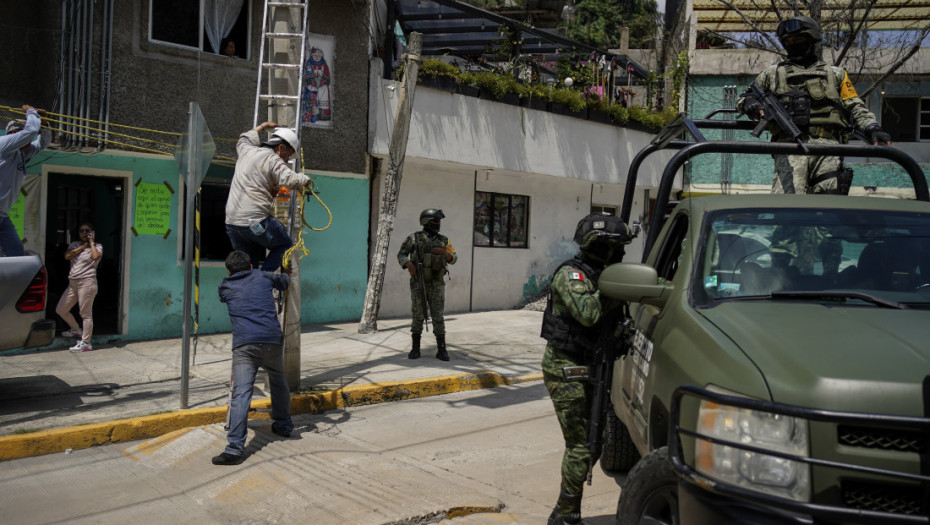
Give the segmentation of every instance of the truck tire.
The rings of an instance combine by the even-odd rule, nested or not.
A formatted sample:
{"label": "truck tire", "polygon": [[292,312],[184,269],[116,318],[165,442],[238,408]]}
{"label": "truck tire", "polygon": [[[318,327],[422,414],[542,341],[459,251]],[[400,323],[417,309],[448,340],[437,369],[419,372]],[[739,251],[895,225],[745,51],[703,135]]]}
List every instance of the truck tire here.
{"label": "truck tire", "polygon": [[669,462],[667,446],[651,452],[641,459],[629,473],[623,485],[616,514],[617,524],[628,525],[653,524],[658,525],[679,525],[677,489],[678,480]]}
{"label": "truck tire", "polygon": [[607,419],[605,423],[603,440],[604,444],[601,459],[601,466],[605,471],[613,473],[621,473],[629,471],[639,460],[640,456],[632,441],[628,430],[624,424],[620,421],[611,405],[607,412]]}

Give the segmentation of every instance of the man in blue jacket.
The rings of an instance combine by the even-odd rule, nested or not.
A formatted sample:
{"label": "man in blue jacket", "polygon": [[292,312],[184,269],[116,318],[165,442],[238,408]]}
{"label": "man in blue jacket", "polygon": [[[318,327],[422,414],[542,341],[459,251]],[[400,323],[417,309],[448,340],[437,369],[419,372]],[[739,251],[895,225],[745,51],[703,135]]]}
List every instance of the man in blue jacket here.
{"label": "man in blue jacket", "polygon": [[268,375],[271,392],[272,416],[272,432],[283,437],[290,437],[293,427],[290,411],[290,393],[283,371],[283,341],[281,328],[277,318],[272,289],[285,290],[289,283],[289,275],[264,272],[253,268],[248,254],[242,251],[232,251],[224,262],[229,274],[218,287],[220,301],[227,304],[232,326],[233,347],[232,368],[232,397],[229,409],[228,445],[223,453],[211,459],[214,465],[236,465],[242,463],[244,447],[247,435],[247,420],[256,373],[259,367],[264,368]]}
{"label": "man in blue jacket", "polygon": [[6,256],[23,256],[24,248],[20,238],[9,216],[12,207],[17,201],[26,176],[26,162],[50,144],[50,133],[48,129],[40,129],[45,110],[38,110],[28,105],[23,105],[22,109],[26,114],[25,124],[17,120],[10,121],[5,128],[6,134],[0,138],[0,252]]}

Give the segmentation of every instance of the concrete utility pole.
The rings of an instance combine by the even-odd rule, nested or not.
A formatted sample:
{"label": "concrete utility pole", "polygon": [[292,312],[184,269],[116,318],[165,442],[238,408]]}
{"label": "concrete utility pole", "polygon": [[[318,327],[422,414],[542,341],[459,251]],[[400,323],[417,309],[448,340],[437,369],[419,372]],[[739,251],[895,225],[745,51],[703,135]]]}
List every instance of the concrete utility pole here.
{"label": "concrete utility pole", "polygon": [[385,177],[379,212],[378,225],[371,263],[362,316],[358,330],[359,334],[377,331],[377,315],[379,310],[390,237],[396,219],[397,205],[409,132],[410,120],[418,74],[422,37],[420,33],[414,32],[409,36],[405,59],[404,76],[400,86],[399,100],[389,153],[389,162]]}

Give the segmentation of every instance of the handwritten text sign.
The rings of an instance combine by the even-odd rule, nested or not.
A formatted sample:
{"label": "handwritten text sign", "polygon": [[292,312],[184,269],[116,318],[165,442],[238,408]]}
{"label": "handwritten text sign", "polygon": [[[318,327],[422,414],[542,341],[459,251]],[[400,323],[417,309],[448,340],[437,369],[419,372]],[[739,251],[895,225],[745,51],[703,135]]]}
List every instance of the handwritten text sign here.
{"label": "handwritten text sign", "polygon": [[25,197],[21,192],[18,199],[13,205],[9,213],[9,217],[15,227],[19,237],[21,240],[24,236],[24,213]]}
{"label": "handwritten text sign", "polygon": [[163,236],[169,228],[171,203],[171,193],[165,185],[161,184],[143,182],[138,184],[136,192],[134,228],[139,235],[154,235]]}

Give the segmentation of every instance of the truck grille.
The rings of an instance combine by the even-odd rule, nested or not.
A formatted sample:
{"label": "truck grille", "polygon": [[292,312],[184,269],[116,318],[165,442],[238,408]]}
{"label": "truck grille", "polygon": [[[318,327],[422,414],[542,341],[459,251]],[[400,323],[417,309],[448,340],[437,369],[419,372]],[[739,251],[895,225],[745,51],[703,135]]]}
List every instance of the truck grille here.
{"label": "truck grille", "polygon": [[840,425],[837,430],[839,444],[855,447],[886,450],[903,452],[922,453],[927,449],[927,437],[918,432],[893,429]]}
{"label": "truck grille", "polygon": [[844,504],[849,507],[865,510],[878,511],[900,514],[915,515],[920,513],[921,503],[921,495],[919,487],[895,485],[887,485],[847,480],[841,483],[841,487]]}

